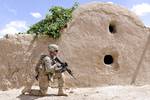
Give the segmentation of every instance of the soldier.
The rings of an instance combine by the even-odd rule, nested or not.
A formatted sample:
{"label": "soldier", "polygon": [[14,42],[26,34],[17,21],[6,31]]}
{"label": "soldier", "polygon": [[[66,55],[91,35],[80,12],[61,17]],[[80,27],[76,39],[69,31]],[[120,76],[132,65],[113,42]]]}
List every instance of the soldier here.
{"label": "soldier", "polygon": [[31,95],[43,96],[46,95],[48,89],[49,83],[49,81],[53,81],[53,79],[58,79],[58,96],[67,96],[67,94],[65,94],[63,90],[64,82],[63,76],[61,72],[58,70],[60,70],[59,66],[61,65],[55,61],[53,60],[57,57],[58,51],[59,50],[58,46],[54,44],[50,44],[48,47],[49,55],[42,55],[36,66],[36,69],[35,70],[38,76],[36,78],[38,79],[39,83],[40,90],[31,90],[32,85],[34,82],[35,81],[28,82],[27,86],[22,90],[22,94],[29,93]]}

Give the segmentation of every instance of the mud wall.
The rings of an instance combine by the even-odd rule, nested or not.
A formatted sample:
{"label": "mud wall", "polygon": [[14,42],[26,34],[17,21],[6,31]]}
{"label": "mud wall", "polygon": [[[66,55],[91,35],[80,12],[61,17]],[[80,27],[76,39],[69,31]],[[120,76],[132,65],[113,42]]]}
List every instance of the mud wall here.
{"label": "mud wall", "polygon": [[[50,43],[57,43],[60,47],[60,51],[59,56],[69,63],[69,66],[73,71],[77,80],[73,80],[67,73],[65,73],[66,79],[66,87],[89,87],[106,85],[123,84],[129,84],[139,61],[148,36],[150,33],[149,29],[145,27],[136,15],[126,9],[121,7],[117,5],[104,3],[90,3],[88,4],[82,5],[74,11],[72,21],[68,23],[67,28],[63,30],[63,33],[59,39],[55,40],[51,38],[43,36],[38,38],[34,39],[34,36],[28,35],[8,35],[4,38],[0,40],[0,81],[0,89],[5,90],[9,88],[18,88],[26,84],[26,82],[33,78],[35,76],[34,69],[36,63],[38,59],[41,54],[47,54],[47,45]],[[143,60],[141,69],[137,78],[137,84],[148,84],[150,75],[149,61],[150,57],[150,47],[147,51],[144,60]]]}

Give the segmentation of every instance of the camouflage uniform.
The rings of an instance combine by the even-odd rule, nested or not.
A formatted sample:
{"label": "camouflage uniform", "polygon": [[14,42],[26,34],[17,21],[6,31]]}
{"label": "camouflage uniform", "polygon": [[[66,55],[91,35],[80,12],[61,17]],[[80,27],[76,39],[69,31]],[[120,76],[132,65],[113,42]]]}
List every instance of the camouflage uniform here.
{"label": "camouflage uniform", "polygon": [[25,94],[27,92],[31,95],[43,96],[46,95],[48,88],[49,84],[49,80],[56,79],[58,79],[58,95],[63,96],[67,96],[63,91],[64,81],[62,73],[59,72],[59,67],[58,69],[59,64],[53,61],[51,57],[47,56],[43,57],[41,55],[41,59],[38,62],[36,66],[36,69],[35,70],[38,75],[38,78],[40,90],[31,90],[31,86],[32,86],[34,82],[33,80],[29,82],[28,83],[26,87],[22,90],[22,93]]}

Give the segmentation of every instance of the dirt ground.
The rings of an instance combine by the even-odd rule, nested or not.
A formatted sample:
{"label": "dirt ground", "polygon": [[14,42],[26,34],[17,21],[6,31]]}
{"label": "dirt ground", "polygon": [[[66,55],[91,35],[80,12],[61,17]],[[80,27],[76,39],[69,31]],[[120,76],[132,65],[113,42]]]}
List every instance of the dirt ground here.
{"label": "dirt ground", "polygon": [[[150,85],[138,86],[122,86],[116,85],[118,86],[108,86],[104,87],[86,88],[72,88],[64,90],[66,91],[66,92],[69,96],[66,97],[56,96],[57,92],[57,89],[55,89],[49,88],[48,93],[48,95],[44,97],[40,97],[25,95],[21,95],[21,92],[22,88],[18,89],[16,89],[5,91],[0,91],[0,100],[149,100],[150,96]],[[39,88],[34,86],[34,87],[32,88],[37,89]]]}

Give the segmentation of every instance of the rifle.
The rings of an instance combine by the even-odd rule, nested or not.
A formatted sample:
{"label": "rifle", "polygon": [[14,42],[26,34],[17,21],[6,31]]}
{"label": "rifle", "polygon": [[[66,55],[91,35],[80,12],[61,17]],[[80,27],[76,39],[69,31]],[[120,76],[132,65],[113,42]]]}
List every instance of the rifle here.
{"label": "rifle", "polygon": [[70,75],[75,79],[76,79],[73,74],[72,72],[68,67],[68,66],[67,62],[64,62],[60,61],[58,57],[57,56],[54,60],[62,65],[59,67],[61,67],[60,72],[62,73],[66,71],[67,71],[69,75]]}
{"label": "rifle", "polygon": [[[61,67],[62,68],[58,71],[62,73],[66,71],[67,71],[69,75],[70,75],[75,79],[76,79],[73,74],[71,70],[68,68],[68,64],[65,62],[60,61],[59,58],[57,58],[57,57],[53,60],[61,64],[60,68]],[[39,73],[35,76],[36,80],[38,80],[39,74]],[[44,58],[43,56],[42,58]]]}

